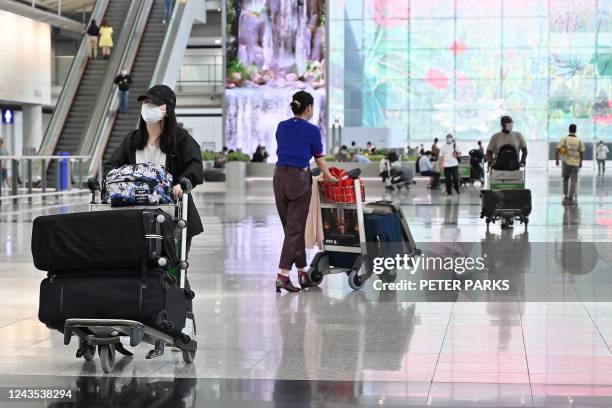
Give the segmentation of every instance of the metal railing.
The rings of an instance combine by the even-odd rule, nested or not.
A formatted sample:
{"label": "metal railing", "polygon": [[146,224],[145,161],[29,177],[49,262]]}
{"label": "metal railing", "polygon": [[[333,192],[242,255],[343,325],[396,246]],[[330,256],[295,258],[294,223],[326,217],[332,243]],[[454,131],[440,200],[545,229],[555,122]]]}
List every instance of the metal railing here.
{"label": "metal railing", "polygon": [[177,83],[177,92],[194,92],[220,94],[223,90],[223,81],[222,64],[209,63],[211,64],[183,64],[180,68]]}
{"label": "metal railing", "polygon": [[[0,168],[8,170],[0,172],[0,203],[4,200],[27,198],[30,202],[33,197],[42,197],[60,194],[70,194],[86,192],[84,188],[87,170],[86,163],[90,160],[90,156],[0,156]],[[66,164],[64,168],[67,173],[62,181],[62,165],[56,166],[56,181],[55,186],[49,186],[47,182],[47,167],[50,162],[55,160]],[[8,195],[4,195],[4,183],[10,186]],[[63,187],[63,181],[67,179],[67,183]],[[10,182],[6,183],[5,174]],[[8,174],[10,169],[10,177]]]}

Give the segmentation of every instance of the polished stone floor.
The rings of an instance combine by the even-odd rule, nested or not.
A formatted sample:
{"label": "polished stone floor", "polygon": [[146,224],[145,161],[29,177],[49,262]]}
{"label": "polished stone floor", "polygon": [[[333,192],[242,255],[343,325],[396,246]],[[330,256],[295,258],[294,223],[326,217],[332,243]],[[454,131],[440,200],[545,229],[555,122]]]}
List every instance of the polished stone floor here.
{"label": "polished stone floor", "polygon": [[103,374],[97,359],[90,363],[74,358],[75,346],[64,347],[61,336],[37,322],[38,286],[44,274],[33,267],[30,253],[31,221],[38,215],[86,210],[86,197],[39,205],[3,205],[0,214],[0,392],[9,386],[53,386],[79,390],[78,406],[152,406],[157,398],[162,406],[361,406],[612,407],[612,197],[612,180],[581,175],[578,207],[561,207],[559,171],[528,173],[528,186],[532,189],[534,207],[527,232],[519,225],[508,232],[493,224],[488,232],[481,218],[478,188],[466,188],[459,199],[426,189],[422,180],[407,193],[386,195],[378,180],[366,180],[367,201],[388,198],[399,200],[416,240],[426,254],[488,256],[487,277],[508,279],[512,289],[507,293],[417,293],[375,290],[370,279],[362,291],[351,291],[345,275],[327,275],[320,287],[298,294],[275,294],[273,284],[283,235],[268,181],[251,181],[245,193],[195,194],[206,232],[192,241],[190,279],[197,296],[194,301],[199,348],[194,365],[184,365],[178,353],[169,351],[160,359],[144,360],[147,348],[140,345],[134,357],[119,360],[112,376]]}

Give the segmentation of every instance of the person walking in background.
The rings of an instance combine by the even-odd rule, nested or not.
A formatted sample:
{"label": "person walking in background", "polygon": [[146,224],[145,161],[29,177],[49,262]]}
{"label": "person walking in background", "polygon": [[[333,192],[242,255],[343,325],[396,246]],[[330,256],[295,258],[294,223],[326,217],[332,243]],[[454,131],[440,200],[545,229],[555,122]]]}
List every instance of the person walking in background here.
{"label": "person walking in background", "polygon": [[292,284],[289,274],[294,264],[298,268],[299,284],[303,289],[313,285],[305,269],[307,265],[305,246],[305,237],[306,223],[310,206],[312,187],[312,177],[309,170],[310,160],[314,157],[316,163],[327,179],[332,181],[336,180],[329,170],[325,158],[320,129],[309,122],[314,112],[314,100],[310,92],[300,91],[293,95],[290,105],[294,117],[279,123],[276,133],[278,159],[273,178],[273,188],[277,210],[283,227],[284,239],[279,264],[279,270],[275,284],[277,293],[283,289],[290,292],[297,292],[301,290]]}
{"label": "person walking in background", "polygon": [[596,148],[596,157],[598,168],[598,175],[604,175],[605,173],[605,165],[609,151],[608,147],[605,145],[603,141],[599,141]]}
{"label": "person walking in background", "polygon": [[263,145],[258,145],[253,155],[252,160],[253,163],[265,163],[269,155]]}
{"label": "person walking in background", "polygon": [[358,146],[357,146],[355,141],[352,141],[351,144],[351,148],[349,149],[349,153],[352,155],[360,153],[360,150]]}
{"label": "person walking in background", "polygon": [[485,155],[485,151],[482,145],[482,142],[480,140],[477,142],[478,148],[478,150],[482,155],[483,158]]}
{"label": "person walking in background", "polygon": [[165,24],[169,22],[171,18],[173,9],[173,0],[164,0],[165,10],[165,15],[164,19],[162,23]]}
{"label": "person walking in background", "polygon": [[0,137],[0,184],[4,183],[9,189],[12,188],[11,180],[8,177],[8,172],[7,167],[6,160],[2,160],[2,156],[8,156],[8,152],[4,145],[4,139]]}
{"label": "person walking in background", "polygon": [[131,76],[127,68],[124,68],[119,75],[115,78],[114,83],[118,85],[119,89],[120,101],[120,105],[119,110],[121,114],[127,113],[128,108],[129,88],[132,81]]}
{"label": "person walking in background", "polygon": [[557,147],[556,154],[556,165],[559,166],[559,155],[563,156],[562,172],[563,184],[563,191],[564,197],[562,203],[564,205],[573,205],[577,204],[575,197],[577,196],[576,188],[579,169],[582,165],[585,147],[581,140],[576,135],[577,127],[574,123],[569,126],[569,134],[566,138],[561,139]]}
{"label": "person walking in background", "polygon": [[100,29],[97,25],[95,19],[92,19],[86,33],[88,37],[88,43],[87,47],[88,53],[88,58],[93,59],[97,58],[99,37],[100,33]]}
{"label": "person walking in background", "polygon": [[438,138],[435,138],[431,148],[432,158],[437,160],[439,156],[440,150],[438,146]]}
{"label": "person walking in background", "polygon": [[458,196],[460,195],[459,184],[459,176],[458,167],[459,163],[458,159],[461,155],[461,152],[457,149],[456,144],[451,134],[446,135],[446,143],[440,147],[439,153],[440,161],[440,167],[444,169],[446,189],[448,196],[452,196],[452,188],[453,186]]}
{"label": "person walking in background", "polygon": [[103,59],[109,59],[111,50],[113,46],[113,41],[112,36],[113,32],[113,28],[109,26],[105,19],[103,21],[99,29],[99,45],[102,51]]}

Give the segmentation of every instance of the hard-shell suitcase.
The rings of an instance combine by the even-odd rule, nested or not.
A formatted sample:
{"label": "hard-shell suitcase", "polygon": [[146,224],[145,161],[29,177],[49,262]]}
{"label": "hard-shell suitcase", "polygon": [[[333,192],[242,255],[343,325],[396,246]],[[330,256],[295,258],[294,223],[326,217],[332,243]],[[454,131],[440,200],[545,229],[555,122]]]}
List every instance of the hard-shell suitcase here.
{"label": "hard-shell suitcase", "polygon": [[65,320],[73,318],[134,320],[141,322],[165,333],[179,335],[184,326],[187,310],[187,297],[190,292],[180,288],[170,276],[161,268],[154,268],[144,273],[139,270],[108,271],[81,271],[77,273],[52,274],[41,282],[40,291],[39,320],[51,328],[63,331]]}
{"label": "hard-shell suitcase", "polygon": [[144,266],[154,267],[158,265],[171,267],[176,264],[175,227],[172,216],[161,210],[154,208],[148,209],[132,209],[52,215],[37,217],[33,223],[31,247],[35,266],[41,270],[58,273],[93,270],[115,270],[125,273],[132,271],[138,272]]}

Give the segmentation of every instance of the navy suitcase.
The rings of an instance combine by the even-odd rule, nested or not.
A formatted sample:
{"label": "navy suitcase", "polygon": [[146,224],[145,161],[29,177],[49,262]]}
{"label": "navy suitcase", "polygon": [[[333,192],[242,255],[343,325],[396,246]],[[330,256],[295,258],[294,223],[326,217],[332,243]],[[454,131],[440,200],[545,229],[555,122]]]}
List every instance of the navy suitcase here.
{"label": "navy suitcase", "polygon": [[527,189],[522,189],[520,190],[481,190],[482,206],[481,218],[485,217],[490,218],[501,212],[508,211],[512,211],[516,213],[516,216],[528,217],[530,215],[532,208],[532,201],[531,190]]}

